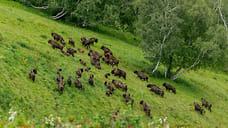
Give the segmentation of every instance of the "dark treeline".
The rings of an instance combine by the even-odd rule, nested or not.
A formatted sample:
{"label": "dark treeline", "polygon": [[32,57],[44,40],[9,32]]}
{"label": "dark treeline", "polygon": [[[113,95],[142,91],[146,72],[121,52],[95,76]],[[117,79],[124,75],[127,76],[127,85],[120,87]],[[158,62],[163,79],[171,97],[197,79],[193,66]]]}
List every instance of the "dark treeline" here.
{"label": "dark treeline", "polygon": [[94,26],[99,24],[121,30],[130,32],[141,38],[141,43],[140,45],[145,53],[145,57],[153,63],[150,72],[154,73],[162,65],[165,67],[164,76],[174,80],[176,79],[188,70],[195,69],[202,67],[210,67],[218,69],[224,69],[228,67],[228,30],[226,21],[228,20],[228,0],[188,0],[190,1],[182,0],[16,0],[34,8],[41,9],[48,13],[55,20],[61,20],[73,23],[81,27],[85,27]]}

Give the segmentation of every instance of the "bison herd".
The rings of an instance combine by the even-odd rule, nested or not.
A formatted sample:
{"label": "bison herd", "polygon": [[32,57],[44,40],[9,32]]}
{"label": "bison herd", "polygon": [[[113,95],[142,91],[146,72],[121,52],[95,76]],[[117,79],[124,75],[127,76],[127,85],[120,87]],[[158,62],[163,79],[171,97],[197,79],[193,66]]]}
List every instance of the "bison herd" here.
{"label": "bison herd", "polygon": [[[94,50],[89,50],[88,56],[90,57],[90,61],[91,65],[94,65],[97,69],[101,70],[100,59],[102,58],[103,61],[107,64],[112,66],[118,66],[119,62],[117,58],[113,56],[113,52],[108,48],[104,46],[100,47],[104,52],[104,57],[102,57],[103,55],[98,52]],[[135,100],[130,97],[130,93],[127,93],[128,87],[126,84],[118,80],[114,79],[111,82],[105,81],[104,84],[107,88],[109,90],[104,93],[108,96],[110,96],[114,94],[114,92],[115,88],[120,89],[125,92],[123,95],[124,100],[125,99],[126,103],[131,103],[132,107]],[[54,49],[60,49],[63,54],[67,56],[71,56],[74,57],[74,54],[78,52],[76,51],[76,50],[72,48],[66,47],[67,51],[63,51],[63,49],[66,45],[66,43],[63,38],[63,37],[56,33],[51,33],[52,36],[54,40],[50,39],[48,42],[52,47]],[[58,69],[57,71],[57,75],[58,75],[56,79],[58,87],[59,93],[62,94],[65,87],[65,84],[63,80],[64,78],[61,74],[62,69]],[[110,73],[108,73],[104,74],[105,78],[107,78],[112,74],[120,78],[122,77],[125,81],[126,79],[126,72],[118,68],[113,68]],[[84,90],[83,84],[79,81],[79,78],[81,78],[83,73],[83,68],[78,68],[76,71],[76,75],[74,83],[76,88],[82,89]],[[81,37],[81,41],[82,45],[86,47],[87,49],[90,48],[90,45],[98,42],[98,38],[91,38],[87,40],[85,37]],[[156,94],[162,96],[160,97],[164,97],[164,91],[156,85],[154,84],[148,84],[146,88],[150,88],[150,91],[154,92]],[[151,114],[151,109],[147,103],[143,100],[141,100],[140,103],[143,107],[143,109],[150,118]],[[140,79],[148,82],[148,76],[141,72],[136,70],[136,71],[132,72],[137,75]],[[37,73],[37,69],[32,68],[29,73],[29,77],[33,82],[35,81],[35,77]],[[171,90],[175,95],[176,93],[176,88],[171,85],[167,83],[163,83],[163,86],[169,91]],[[201,98],[202,102],[202,106],[206,107],[211,111],[212,104],[207,101],[203,98]],[[196,111],[198,111],[202,114],[206,112],[202,108],[197,102],[194,102],[194,106]],[[91,86],[95,86],[94,81],[94,75],[90,74],[88,81],[88,82]],[[72,76],[69,76],[67,80],[67,84],[68,84],[70,88],[72,84]],[[75,40],[74,42],[72,38],[69,38],[69,45],[70,45],[75,48]],[[87,66],[86,62],[81,59],[79,59],[79,61],[83,66]],[[91,70],[91,66],[84,69],[87,73]],[[82,53],[86,52],[82,49],[78,48],[77,50],[81,53]],[[57,42],[59,41],[60,43]]]}

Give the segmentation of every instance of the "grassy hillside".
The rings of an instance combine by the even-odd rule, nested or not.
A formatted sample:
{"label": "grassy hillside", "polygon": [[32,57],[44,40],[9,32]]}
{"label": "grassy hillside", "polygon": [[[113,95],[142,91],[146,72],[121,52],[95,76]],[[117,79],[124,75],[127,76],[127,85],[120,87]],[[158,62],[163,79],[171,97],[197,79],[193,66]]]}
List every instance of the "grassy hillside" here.
{"label": "grassy hillside", "polygon": [[[135,102],[129,117],[133,119],[136,117],[141,121],[132,123],[146,127],[148,123],[166,117],[170,126],[187,126],[220,127],[228,127],[228,83],[228,75],[220,72],[216,73],[209,71],[202,70],[198,71],[191,71],[187,73],[180,79],[175,82],[169,81],[168,79],[150,78],[148,83],[140,80],[133,72],[135,70],[146,70],[151,64],[143,58],[143,53],[139,48],[112,37],[87,30],[70,26],[42,17],[35,13],[40,13],[16,3],[3,0],[0,1],[0,76],[1,80],[0,85],[0,126],[5,120],[7,125],[30,124],[34,124],[38,126],[45,124],[44,119],[51,114],[55,117],[61,117],[62,121],[67,122],[70,118],[74,118],[74,122],[81,123],[91,121],[91,125],[95,126],[101,122],[103,118],[110,118],[113,112],[118,109],[123,113],[129,109],[122,96],[123,92],[116,89],[113,96],[107,97],[104,93],[108,90],[103,84],[105,80],[104,74],[111,71],[112,67],[107,65],[101,60],[102,71],[94,68],[90,63],[90,59],[87,54],[88,50],[83,54],[77,53],[75,57],[66,57],[58,50],[54,50],[47,42],[51,37],[51,32],[55,32],[61,34],[67,41],[70,36],[76,43],[76,48],[81,48],[85,49],[80,42],[80,37],[97,37],[100,42],[90,48],[103,54],[103,51],[99,48],[103,45],[109,47],[120,61],[119,68],[127,72],[127,80],[111,76],[108,80],[110,83],[112,79],[118,79],[127,84],[129,89],[128,90]],[[72,75],[74,80],[76,68],[85,67],[79,63],[79,59],[84,59],[91,68],[90,72],[84,72],[80,80],[85,88],[84,91],[71,87],[66,86],[62,95],[59,95],[56,80],[57,75],[56,72],[58,68],[63,68],[62,75],[63,73],[65,83],[68,76]],[[177,91],[176,95],[166,90],[163,98],[151,92],[145,87],[149,83],[153,83],[158,85],[165,90],[161,85],[166,81],[176,87]],[[200,103],[200,97],[204,97],[213,104],[211,114],[207,109],[205,115],[201,115],[194,110],[193,104],[194,100]],[[139,103],[142,99],[146,101],[151,108],[152,119],[146,116],[140,104]],[[34,83],[28,78],[28,73],[31,68],[37,68],[38,72],[36,79]],[[14,122],[8,121],[10,108],[18,113]],[[91,87],[88,83],[89,74],[95,74],[95,87]]]}

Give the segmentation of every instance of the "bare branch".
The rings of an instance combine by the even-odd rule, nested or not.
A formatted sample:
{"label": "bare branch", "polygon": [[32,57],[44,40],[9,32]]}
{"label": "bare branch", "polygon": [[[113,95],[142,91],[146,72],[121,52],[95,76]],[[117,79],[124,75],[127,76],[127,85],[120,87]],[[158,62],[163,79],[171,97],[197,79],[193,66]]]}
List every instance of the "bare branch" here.
{"label": "bare branch", "polygon": [[48,5],[46,6],[39,7],[35,6],[32,4],[31,3],[31,7],[38,9],[48,9],[50,7]]}
{"label": "bare branch", "polygon": [[52,18],[56,18],[63,14],[64,14],[65,9],[64,8],[61,10],[62,11],[56,14],[58,15],[52,16]]}
{"label": "bare branch", "polygon": [[[201,60],[200,59],[204,57],[204,51],[201,57],[201,53],[200,53],[194,63],[189,67],[176,76],[174,76],[176,75],[172,76],[171,80],[173,80],[173,81],[180,77],[182,75],[187,71],[194,67],[195,66],[200,63]],[[180,71],[179,69],[178,73]]]}

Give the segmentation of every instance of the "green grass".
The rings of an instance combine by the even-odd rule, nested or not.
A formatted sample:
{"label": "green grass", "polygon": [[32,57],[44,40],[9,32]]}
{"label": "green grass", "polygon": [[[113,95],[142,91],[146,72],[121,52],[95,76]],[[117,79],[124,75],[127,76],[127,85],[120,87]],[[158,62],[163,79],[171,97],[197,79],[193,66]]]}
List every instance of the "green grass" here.
{"label": "green grass", "polygon": [[[119,108],[122,112],[128,108],[122,96],[123,92],[120,90],[115,90],[115,94],[109,98],[104,94],[107,90],[103,83],[105,82],[104,74],[111,71],[112,67],[107,65],[101,61],[102,70],[99,70],[90,65],[90,58],[87,56],[88,50],[83,54],[77,53],[75,57],[66,57],[58,50],[53,50],[47,42],[51,37],[51,32],[55,32],[61,34],[67,41],[70,36],[76,41],[76,47],[85,49],[80,42],[80,36],[91,37],[97,37],[100,42],[96,44],[91,48],[102,53],[104,52],[99,48],[104,45],[110,48],[116,57],[120,59],[119,68],[127,72],[127,80],[111,76],[108,80],[110,83],[112,79],[119,79],[128,85],[128,90],[135,102],[132,110],[135,117],[140,117],[142,126],[147,126],[147,123],[162,118],[168,117],[168,123],[172,126],[185,126],[189,127],[193,126],[214,127],[228,127],[228,85],[228,75],[222,72],[216,73],[212,71],[205,70],[193,71],[188,72],[175,82],[170,81],[166,79],[153,78],[149,77],[149,83],[155,83],[165,90],[161,85],[164,82],[168,82],[177,88],[177,95],[170,92],[165,91],[164,99],[146,89],[147,82],[139,80],[133,72],[135,70],[145,70],[152,64],[143,58],[143,51],[137,47],[127,43],[119,39],[88,30],[70,26],[42,17],[41,13],[37,11],[39,15],[35,15],[36,11],[14,2],[0,0],[0,76],[1,80],[0,85],[0,117],[1,121],[6,121],[10,124],[8,120],[9,115],[8,113],[11,108],[18,113],[17,120],[17,124],[23,123],[40,125],[44,124],[44,118],[52,114],[55,118],[57,115],[66,121],[70,118],[74,117],[76,122],[81,122],[84,120],[92,120],[94,123],[97,117],[106,116],[111,117],[112,112]],[[63,68],[62,75],[65,77],[64,82],[70,74],[74,80],[76,68],[83,67],[79,62],[80,58],[86,61],[88,66],[93,67],[89,73],[84,73],[80,79],[85,89],[84,91],[71,87],[66,86],[63,95],[59,95],[56,80],[57,75],[56,72],[58,68]],[[213,104],[211,114],[207,109],[204,117],[194,110],[193,105],[194,100],[200,103],[200,97],[204,97]],[[151,106],[151,112],[153,120],[146,116],[139,102],[143,99]],[[28,78],[28,73],[31,68],[37,68],[38,72],[36,79],[34,83]],[[91,87],[88,83],[89,74],[95,74],[95,87]]]}

